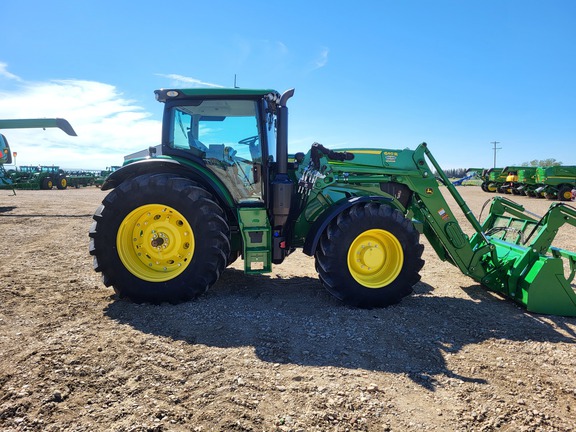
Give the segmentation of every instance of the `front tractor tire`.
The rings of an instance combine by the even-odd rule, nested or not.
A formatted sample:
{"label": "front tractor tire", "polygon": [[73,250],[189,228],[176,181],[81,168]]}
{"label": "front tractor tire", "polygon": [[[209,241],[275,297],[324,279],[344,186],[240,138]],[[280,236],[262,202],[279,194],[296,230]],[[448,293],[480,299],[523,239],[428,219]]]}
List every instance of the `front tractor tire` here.
{"label": "front tractor tire", "polygon": [[315,255],[319,277],[326,289],[337,298],[349,305],[363,308],[384,307],[397,303],[412,292],[412,288],[420,279],[419,272],[425,262],[421,258],[424,247],[419,242],[419,234],[411,222],[399,211],[387,205],[376,203],[364,203],[356,205],[340,214],[327,228],[321,239]]}
{"label": "front tractor tire", "polygon": [[194,299],[203,293],[216,282],[225,267],[230,251],[229,228],[222,209],[202,186],[188,179],[168,174],[141,175],[123,183],[108,194],[93,216],[94,221],[90,231],[90,252],[94,257],[94,269],[102,274],[104,285],[113,287],[118,295],[138,303],[178,303]]}

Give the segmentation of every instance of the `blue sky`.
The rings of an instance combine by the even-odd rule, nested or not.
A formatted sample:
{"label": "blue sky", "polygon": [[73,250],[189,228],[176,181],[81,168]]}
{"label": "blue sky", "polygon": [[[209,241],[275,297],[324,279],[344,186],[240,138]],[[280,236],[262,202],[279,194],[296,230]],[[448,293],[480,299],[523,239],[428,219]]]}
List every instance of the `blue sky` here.
{"label": "blue sky", "polygon": [[233,86],[236,74],[238,87],[249,88],[297,89],[290,103],[289,151],[306,151],[315,140],[333,149],[347,147],[414,148],[424,140],[444,168],[493,167],[493,141],[498,141],[497,166],[512,165],[536,159],[554,158],[566,165],[576,165],[576,2],[569,0],[392,0],[347,2],[193,1],[168,2],[148,1],[68,0],[39,1],[3,0],[0,4],[0,118],[61,117],[68,119],[80,136],[72,138],[57,130],[4,130],[17,156],[17,164],[54,164],[66,168],[102,169],[122,162],[123,156],[159,143],[162,105],[154,100],[153,90],[168,87]]}

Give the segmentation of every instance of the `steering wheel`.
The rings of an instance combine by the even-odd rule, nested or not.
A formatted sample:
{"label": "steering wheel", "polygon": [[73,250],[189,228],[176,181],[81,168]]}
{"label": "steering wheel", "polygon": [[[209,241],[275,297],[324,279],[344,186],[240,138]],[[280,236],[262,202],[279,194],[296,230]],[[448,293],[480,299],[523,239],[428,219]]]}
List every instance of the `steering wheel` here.
{"label": "steering wheel", "polygon": [[254,136],[248,137],[237,142],[240,144],[248,145],[250,146],[254,145],[259,138],[258,134]]}

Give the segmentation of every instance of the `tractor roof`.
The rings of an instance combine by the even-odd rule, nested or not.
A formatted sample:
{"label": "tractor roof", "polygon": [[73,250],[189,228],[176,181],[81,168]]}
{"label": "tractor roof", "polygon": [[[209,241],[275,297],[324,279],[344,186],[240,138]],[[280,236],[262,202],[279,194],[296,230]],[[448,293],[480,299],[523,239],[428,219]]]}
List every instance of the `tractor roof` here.
{"label": "tractor roof", "polygon": [[280,94],[276,90],[270,89],[252,89],[230,88],[191,88],[189,89],[163,89],[155,90],[156,99],[161,102],[175,99],[195,97],[244,97],[257,96],[261,97],[267,95],[273,95],[274,99],[280,98]]}

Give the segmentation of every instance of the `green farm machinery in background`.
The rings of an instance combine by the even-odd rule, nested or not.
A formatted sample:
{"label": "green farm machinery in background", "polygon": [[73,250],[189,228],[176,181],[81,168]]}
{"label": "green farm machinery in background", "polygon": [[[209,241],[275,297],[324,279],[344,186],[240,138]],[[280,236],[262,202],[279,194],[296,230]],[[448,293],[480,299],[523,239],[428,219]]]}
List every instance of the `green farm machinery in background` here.
{"label": "green farm machinery in background", "polygon": [[[2,153],[2,158],[0,161],[0,189],[43,189],[51,189],[55,186],[60,189],[65,189],[68,183],[66,173],[58,167],[52,166],[26,166],[9,170],[5,169],[4,165],[8,165],[12,163],[12,155],[8,141],[4,135],[0,135],[0,150]],[[68,121],[60,118],[43,118],[39,119],[4,119],[0,120],[0,130],[7,129],[34,128],[59,128],[69,135],[76,136],[76,133]]]}
{"label": "green farm machinery in background", "polygon": [[505,182],[499,187],[498,191],[502,193],[518,195],[519,193],[517,190],[520,185],[518,171],[523,168],[520,166],[508,166],[502,169],[502,173],[503,177],[505,174]]}
{"label": "green farm machinery in background", "polygon": [[510,194],[521,194],[518,190],[520,183],[518,177],[518,172],[523,167],[510,166],[502,168],[496,168],[484,169],[480,175],[482,182],[481,187],[483,191],[492,193],[496,192]]}
{"label": "green farm machinery in background", "polygon": [[24,189],[39,190],[37,189],[49,190],[55,187],[62,190],[68,188],[68,174],[58,166],[19,166],[18,168],[9,170],[5,173],[12,182],[12,187],[16,189]]}
{"label": "green farm machinery in background", "polygon": [[101,187],[104,182],[109,175],[115,171],[121,168],[121,166],[111,166],[105,168],[107,169],[99,171],[96,175],[95,183],[94,183],[97,187]]}
{"label": "green farm machinery in background", "polygon": [[[242,257],[245,273],[270,273],[273,264],[281,264],[296,248],[313,257],[321,283],[332,295],[349,305],[368,308],[385,306],[399,302],[419,280],[424,246],[420,242],[420,234],[425,235],[437,255],[491,291],[504,295],[536,313],[576,316],[576,294],[572,286],[576,269],[576,253],[552,246],[557,230],[565,224],[576,226],[576,208],[556,202],[541,219],[504,197],[494,197],[486,220],[479,222],[446,176],[425,143],[412,150],[393,148],[351,148],[332,150],[315,142],[307,152],[288,154],[288,102],[295,90],[280,94],[273,90],[223,89],[158,89],[155,96],[164,106],[161,155],[127,161],[122,168],[111,173],[101,188],[110,191],[94,214],[89,234],[95,270],[101,273],[104,285],[113,287],[120,296],[137,302],[176,303],[196,298],[216,282],[227,265]],[[475,233],[466,235],[441,191],[450,193]],[[447,187],[439,187],[433,169]]]}
{"label": "green farm machinery in background", "polygon": [[514,194],[542,198],[544,197],[551,200],[570,201],[573,195],[573,190],[576,189],[576,166],[560,166],[538,167],[512,166],[501,168],[495,168],[484,170],[481,176],[482,180],[482,190],[489,192],[511,193]]}
{"label": "green farm machinery in background", "polygon": [[99,172],[82,170],[68,170],[66,172],[68,183],[68,187],[72,187],[77,188],[83,187],[94,186],[99,175]]}
{"label": "green farm machinery in background", "polygon": [[537,186],[534,192],[538,195],[544,196],[548,199],[553,199],[563,201],[570,201],[572,198],[572,190],[576,189],[576,166],[561,166],[537,167],[536,180]]}
{"label": "green farm machinery in background", "polygon": [[494,193],[499,191],[500,187],[504,184],[506,180],[507,174],[503,173],[503,168],[491,168],[486,170],[482,175],[483,182],[482,183],[481,188],[486,192]]}
{"label": "green farm machinery in background", "polygon": [[536,182],[536,175],[537,167],[523,167],[518,170],[518,177],[517,181],[518,185],[515,189],[518,194],[532,197],[536,197],[536,193],[535,191],[537,187]]}

